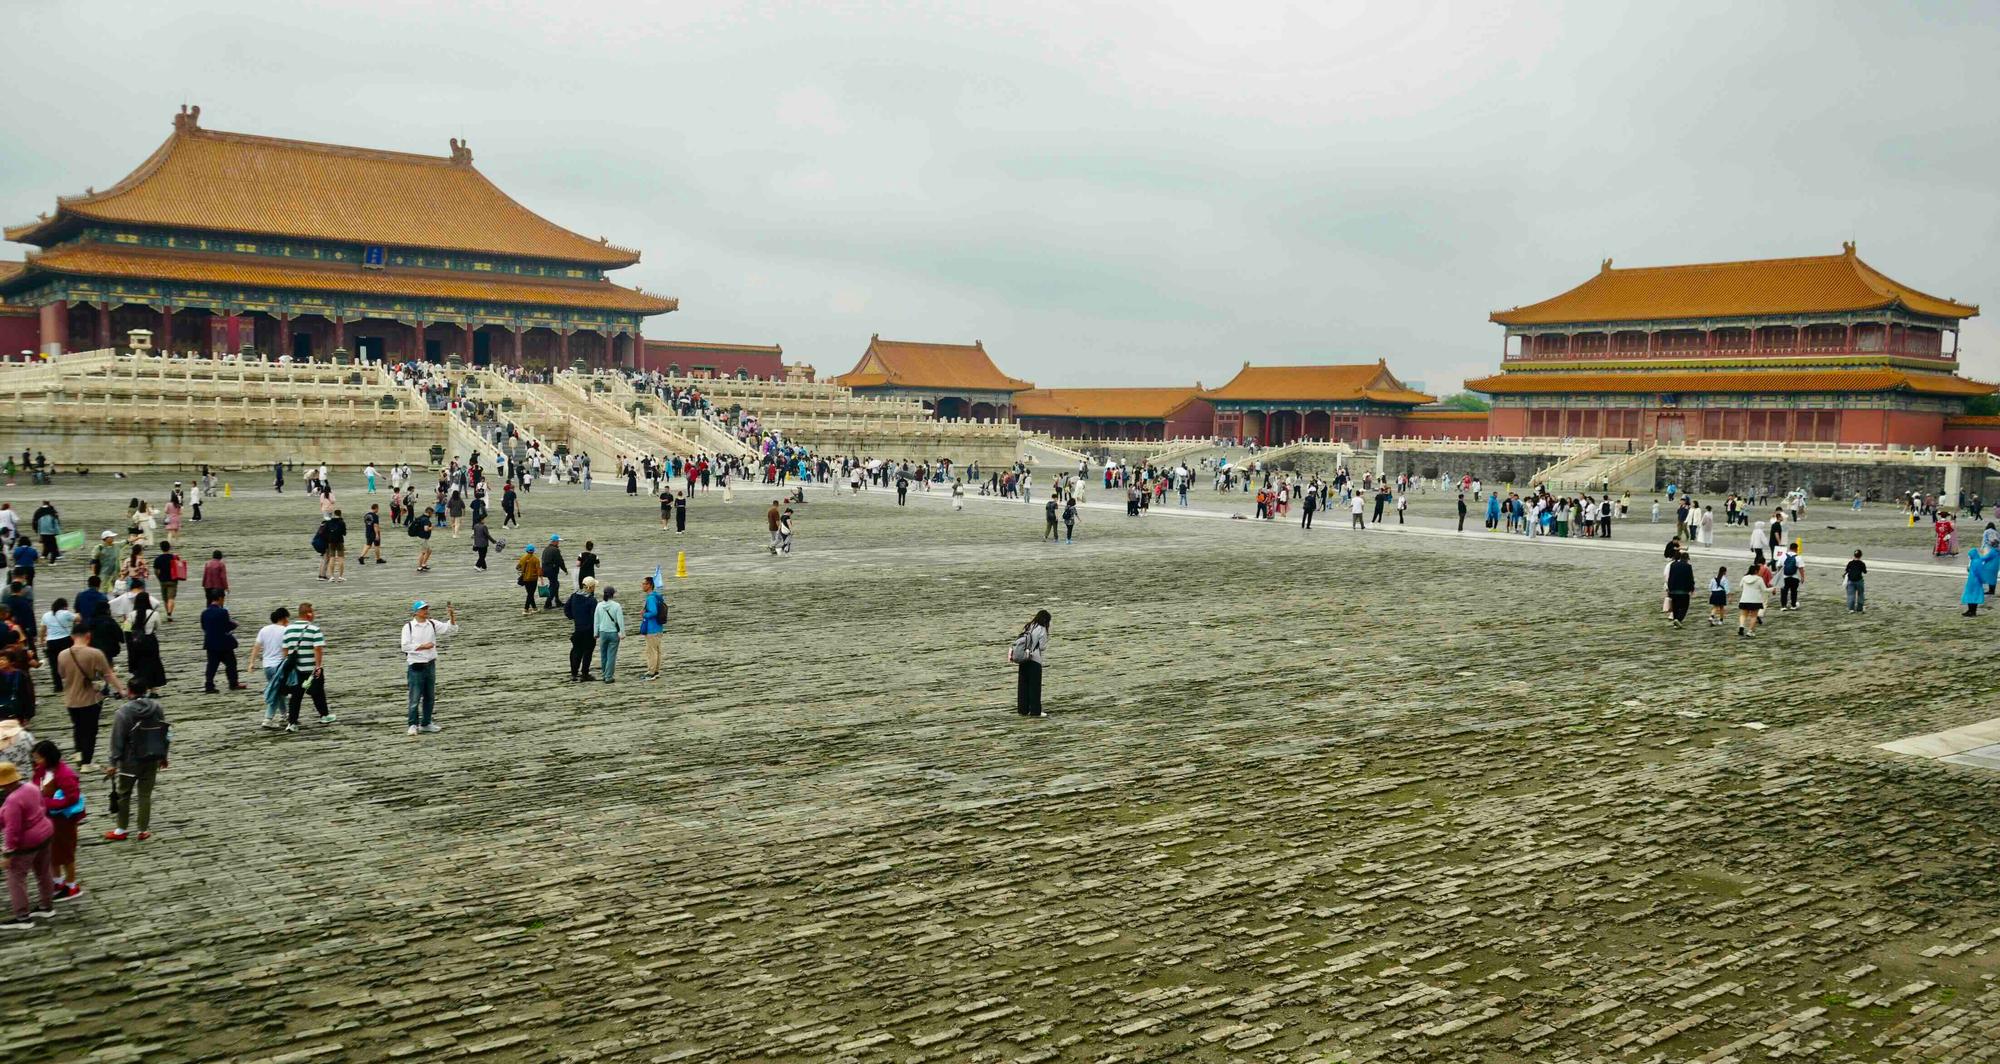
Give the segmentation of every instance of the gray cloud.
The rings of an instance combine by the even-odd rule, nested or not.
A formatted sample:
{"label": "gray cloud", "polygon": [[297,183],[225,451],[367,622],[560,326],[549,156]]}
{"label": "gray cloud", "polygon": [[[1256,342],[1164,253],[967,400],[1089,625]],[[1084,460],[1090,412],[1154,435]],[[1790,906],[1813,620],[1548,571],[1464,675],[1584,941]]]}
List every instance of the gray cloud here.
{"label": "gray cloud", "polygon": [[[645,250],[625,281],[680,296],[684,310],[653,322],[651,335],[773,342],[829,371],[846,369],[872,334],[984,342],[1010,372],[1051,384],[1221,382],[1242,362],[1381,358],[1439,391],[1492,369],[1500,346],[1487,311],[1545,297],[1586,278],[1607,254],[1628,265],[1833,252],[1850,237],[1874,265],[1919,288],[1999,307],[2000,269],[1985,252],[2000,230],[1990,175],[2000,158],[1989,101],[2000,97],[2000,21],[1990,8],[1832,3],[1277,6],[1260,4],[652,4],[210,3],[9,4],[0,17],[14,56],[13,104],[1,118],[0,216],[27,221],[61,194],[116,181],[166,135],[168,114],[187,99],[217,128],[443,153],[448,136],[468,136],[484,172],[526,204],[565,225]],[[1977,318],[1964,338],[1969,371],[2000,379],[2000,328]],[[77,78],[72,43],[125,60]]]}

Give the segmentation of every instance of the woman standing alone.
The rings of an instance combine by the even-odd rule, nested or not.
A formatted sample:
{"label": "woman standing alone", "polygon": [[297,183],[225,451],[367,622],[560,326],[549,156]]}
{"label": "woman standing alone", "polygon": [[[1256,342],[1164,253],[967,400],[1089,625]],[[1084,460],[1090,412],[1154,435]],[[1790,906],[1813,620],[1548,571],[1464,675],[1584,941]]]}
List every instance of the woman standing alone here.
{"label": "woman standing alone", "polygon": [[1023,716],[1044,717],[1041,698],[1042,686],[1043,657],[1046,649],[1051,621],[1051,614],[1045,609],[1037,612],[1031,621],[1026,624],[1009,651],[1009,660],[1018,665],[1017,690],[1017,712]]}

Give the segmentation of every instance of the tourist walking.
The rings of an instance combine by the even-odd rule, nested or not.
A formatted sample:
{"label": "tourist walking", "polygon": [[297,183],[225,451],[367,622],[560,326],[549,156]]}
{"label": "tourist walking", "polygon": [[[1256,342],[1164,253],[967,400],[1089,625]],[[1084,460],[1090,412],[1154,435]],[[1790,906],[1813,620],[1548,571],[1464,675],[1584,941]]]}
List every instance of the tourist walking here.
{"label": "tourist walking", "polygon": [[1846,608],[1848,612],[1865,612],[1865,581],[1867,569],[1861,550],[1856,550],[1844,569],[1843,578]]}
{"label": "tourist walking", "polygon": [[614,683],[615,665],[618,648],[626,629],[626,623],[622,605],[615,601],[616,588],[607,585],[602,592],[602,601],[596,605],[594,620],[595,631],[600,653],[600,674],[604,683]]}
{"label": "tourist walking", "polygon": [[325,637],[322,629],[316,622],[316,610],[311,602],[301,602],[297,617],[286,626],[281,639],[283,656],[279,681],[281,687],[288,695],[287,718],[283,728],[290,733],[297,733],[301,704],[307,696],[311,696],[319,724],[333,724],[338,719],[328,709],[325,670]]}
{"label": "tourist walking", "polygon": [[36,743],[33,749],[33,767],[32,782],[41,793],[46,813],[54,829],[51,840],[51,861],[56,901],[70,900],[82,894],[76,863],[80,824],[87,817],[87,806],[80,779],[72,767],[64,760],[56,743],[45,739]]}
{"label": "tourist walking", "polygon": [[169,765],[170,727],[161,704],[143,682],[134,680],[129,700],[115,714],[111,731],[110,762],[106,769],[107,775],[115,773],[118,799],[115,810],[116,827],[102,836],[108,841],[125,841],[135,818],[138,841],[149,840],[153,794],[158,772]]}
{"label": "tourist walking", "polygon": [[1727,566],[1723,566],[1718,569],[1709,586],[1709,622],[1712,627],[1723,624],[1730,591]]}
{"label": "tourist walking", "polygon": [[59,596],[51,604],[50,610],[40,618],[41,634],[54,689],[61,690],[62,681],[58,666],[59,656],[72,645],[72,634],[78,623],[77,614],[68,608],[68,600]]}
{"label": "tourist walking", "polygon": [[555,610],[559,601],[561,576],[569,571],[560,546],[561,538],[559,534],[551,534],[547,544],[541,552],[540,561],[541,576],[546,582],[543,594],[543,610]]}
{"label": "tourist walking", "polygon": [[646,672],[644,680],[656,680],[662,668],[662,648],[664,627],[668,617],[668,607],[661,589],[657,587],[652,577],[647,577],[642,580],[643,599],[640,629],[644,645]]}
{"label": "tourist walking", "polygon": [[1668,565],[1666,575],[1666,591],[1672,623],[1675,628],[1681,628],[1688,612],[1690,599],[1695,586],[1694,571],[1686,553],[1680,552]]}
{"label": "tourist walking", "polygon": [[284,690],[280,678],[285,657],[283,639],[290,620],[289,610],[281,606],[271,612],[268,625],[261,627],[255,637],[254,647],[266,682],[263,693],[265,712],[262,728],[275,729],[282,725],[277,720],[282,709]]}
{"label": "tourist walking", "polygon": [[205,564],[201,583],[205,593],[218,590],[227,591],[229,587],[229,578],[223,552],[216,548],[212,553],[211,559]]}
{"label": "tourist walking", "polygon": [[488,553],[495,541],[485,521],[484,514],[475,514],[471,535],[471,541],[475,554],[475,570],[485,572],[488,568]]}
{"label": "tourist walking", "polygon": [[207,657],[204,681],[204,693],[218,693],[215,683],[218,666],[225,670],[229,690],[243,690],[246,686],[239,681],[236,653],[239,643],[234,633],[238,625],[231,617],[226,606],[226,592],[208,592],[208,603],[200,618],[203,635],[203,647]]}
{"label": "tourist walking", "polygon": [[564,605],[565,616],[572,621],[569,656],[569,679],[573,682],[581,682],[593,679],[588,671],[591,657],[597,640],[596,615],[598,605],[595,594],[596,580],[592,577],[584,577]]}
{"label": "tourist walking", "polygon": [[412,604],[413,618],[403,626],[400,644],[406,659],[406,680],[408,687],[408,734],[435,733],[443,729],[434,722],[436,672],[440,641],[459,632],[453,604],[446,602],[447,619],[443,621],[432,620],[428,604],[421,599]]}
{"label": "tourist walking", "polygon": [[1739,637],[1753,637],[1771,589],[1765,567],[1755,562],[1745,573],[1739,592]]}
{"label": "tourist walking", "polygon": [[93,762],[98,740],[102,705],[107,685],[110,692],[121,693],[125,689],[103,652],[93,647],[94,633],[89,626],[79,626],[73,632],[71,646],[61,652],[58,664],[65,705],[72,723],[72,746],[77,751],[79,764],[88,765]]}
{"label": "tourist walking", "polygon": [[536,609],[535,601],[541,578],[541,570],[540,559],[532,545],[525,545],[523,555],[517,559],[517,582],[524,588],[523,616],[531,615]]}
{"label": "tourist walking", "polygon": [[1037,612],[1015,639],[1008,652],[1008,661],[1017,665],[1017,713],[1025,716],[1040,717],[1044,715],[1042,700],[1042,684],[1044,660],[1052,617],[1047,609]]}
{"label": "tourist walking", "polygon": [[[4,857],[12,917],[0,925],[0,930],[32,930],[38,917],[53,916],[56,894],[51,845],[55,829],[47,816],[41,791],[26,780],[13,761],[0,762],[0,857]],[[33,876],[41,904],[31,907],[26,881]]]}

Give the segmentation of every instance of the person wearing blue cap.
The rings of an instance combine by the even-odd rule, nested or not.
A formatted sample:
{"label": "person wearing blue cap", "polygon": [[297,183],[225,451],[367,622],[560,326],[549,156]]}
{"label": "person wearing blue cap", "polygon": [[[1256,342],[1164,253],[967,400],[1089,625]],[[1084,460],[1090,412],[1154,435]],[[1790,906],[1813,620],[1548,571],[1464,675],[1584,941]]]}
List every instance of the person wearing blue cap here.
{"label": "person wearing blue cap", "polygon": [[454,607],[446,602],[447,619],[443,621],[432,620],[427,602],[419,600],[412,603],[412,617],[402,629],[400,645],[406,656],[406,678],[408,689],[407,734],[436,733],[443,729],[433,721],[436,684],[436,666],[440,641],[459,632]]}
{"label": "person wearing blue cap", "polygon": [[560,546],[560,534],[551,534],[540,556],[541,575],[547,581],[543,593],[543,610],[554,610],[558,608],[560,576],[568,571]]}

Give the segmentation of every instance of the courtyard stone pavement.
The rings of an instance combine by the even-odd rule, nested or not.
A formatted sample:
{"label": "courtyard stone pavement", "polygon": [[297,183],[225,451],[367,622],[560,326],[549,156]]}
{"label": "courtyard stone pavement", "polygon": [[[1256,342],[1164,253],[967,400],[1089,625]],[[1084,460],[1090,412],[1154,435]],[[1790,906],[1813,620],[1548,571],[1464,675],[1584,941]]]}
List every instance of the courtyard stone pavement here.
{"label": "courtyard stone pavement", "polygon": [[[201,695],[194,597],[166,640],[176,752],[159,785],[152,841],[84,845],[86,896],[38,929],[1,940],[0,1059],[28,1061],[638,1060],[991,1061],[1968,1061],[2000,1058],[2000,915],[1995,772],[1884,753],[1875,744],[1995,717],[1994,620],[1958,618],[1956,564],[1927,573],[1927,535],[1885,509],[1813,516],[1808,552],[1822,560],[1798,614],[1777,614],[1759,639],[1660,618],[1660,529],[1621,523],[1617,550],[1446,530],[1448,496],[1420,498],[1412,534],[1225,520],[1248,504],[1198,489],[1194,516],[1087,508],[1073,545],[1041,543],[1039,506],[929,495],[808,489],[791,558],[764,552],[766,487],[697,497],[685,537],[659,531],[655,506],[613,490],[541,487],[491,573],[472,573],[468,540],[440,536],[434,572],[412,573],[413,541],[390,529],[389,560],[331,586],[313,580],[313,505],[260,481],[215,504],[184,539],[194,558],[227,551],[245,643],[275,603],[320,605],[339,723],[289,736],[258,730],[255,694]],[[551,532],[596,546],[636,618],[639,577],[686,550],[690,577],[672,581],[668,675],[645,684],[630,638],[614,686],[565,684],[566,622],[519,616],[509,557]],[[437,735],[405,736],[397,630],[412,596],[459,602],[466,631],[444,651]],[[127,495],[164,496],[165,480],[92,480],[5,494],[23,512],[54,498],[72,529],[120,528]],[[1004,646],[1030,613],[1054,612],[1044,721],[1015,716]],[[1842,611],[1832,560],[1844,534],[1884,555],[1865,616]],[[39,603],[82,586],[76,563],[44,569]],[[70,744],[59,701],[45,695],[37,731]],[[92,778],[87,839],[109,826],[104,787]],[[343,496],[358,538],[360,491]]]}

